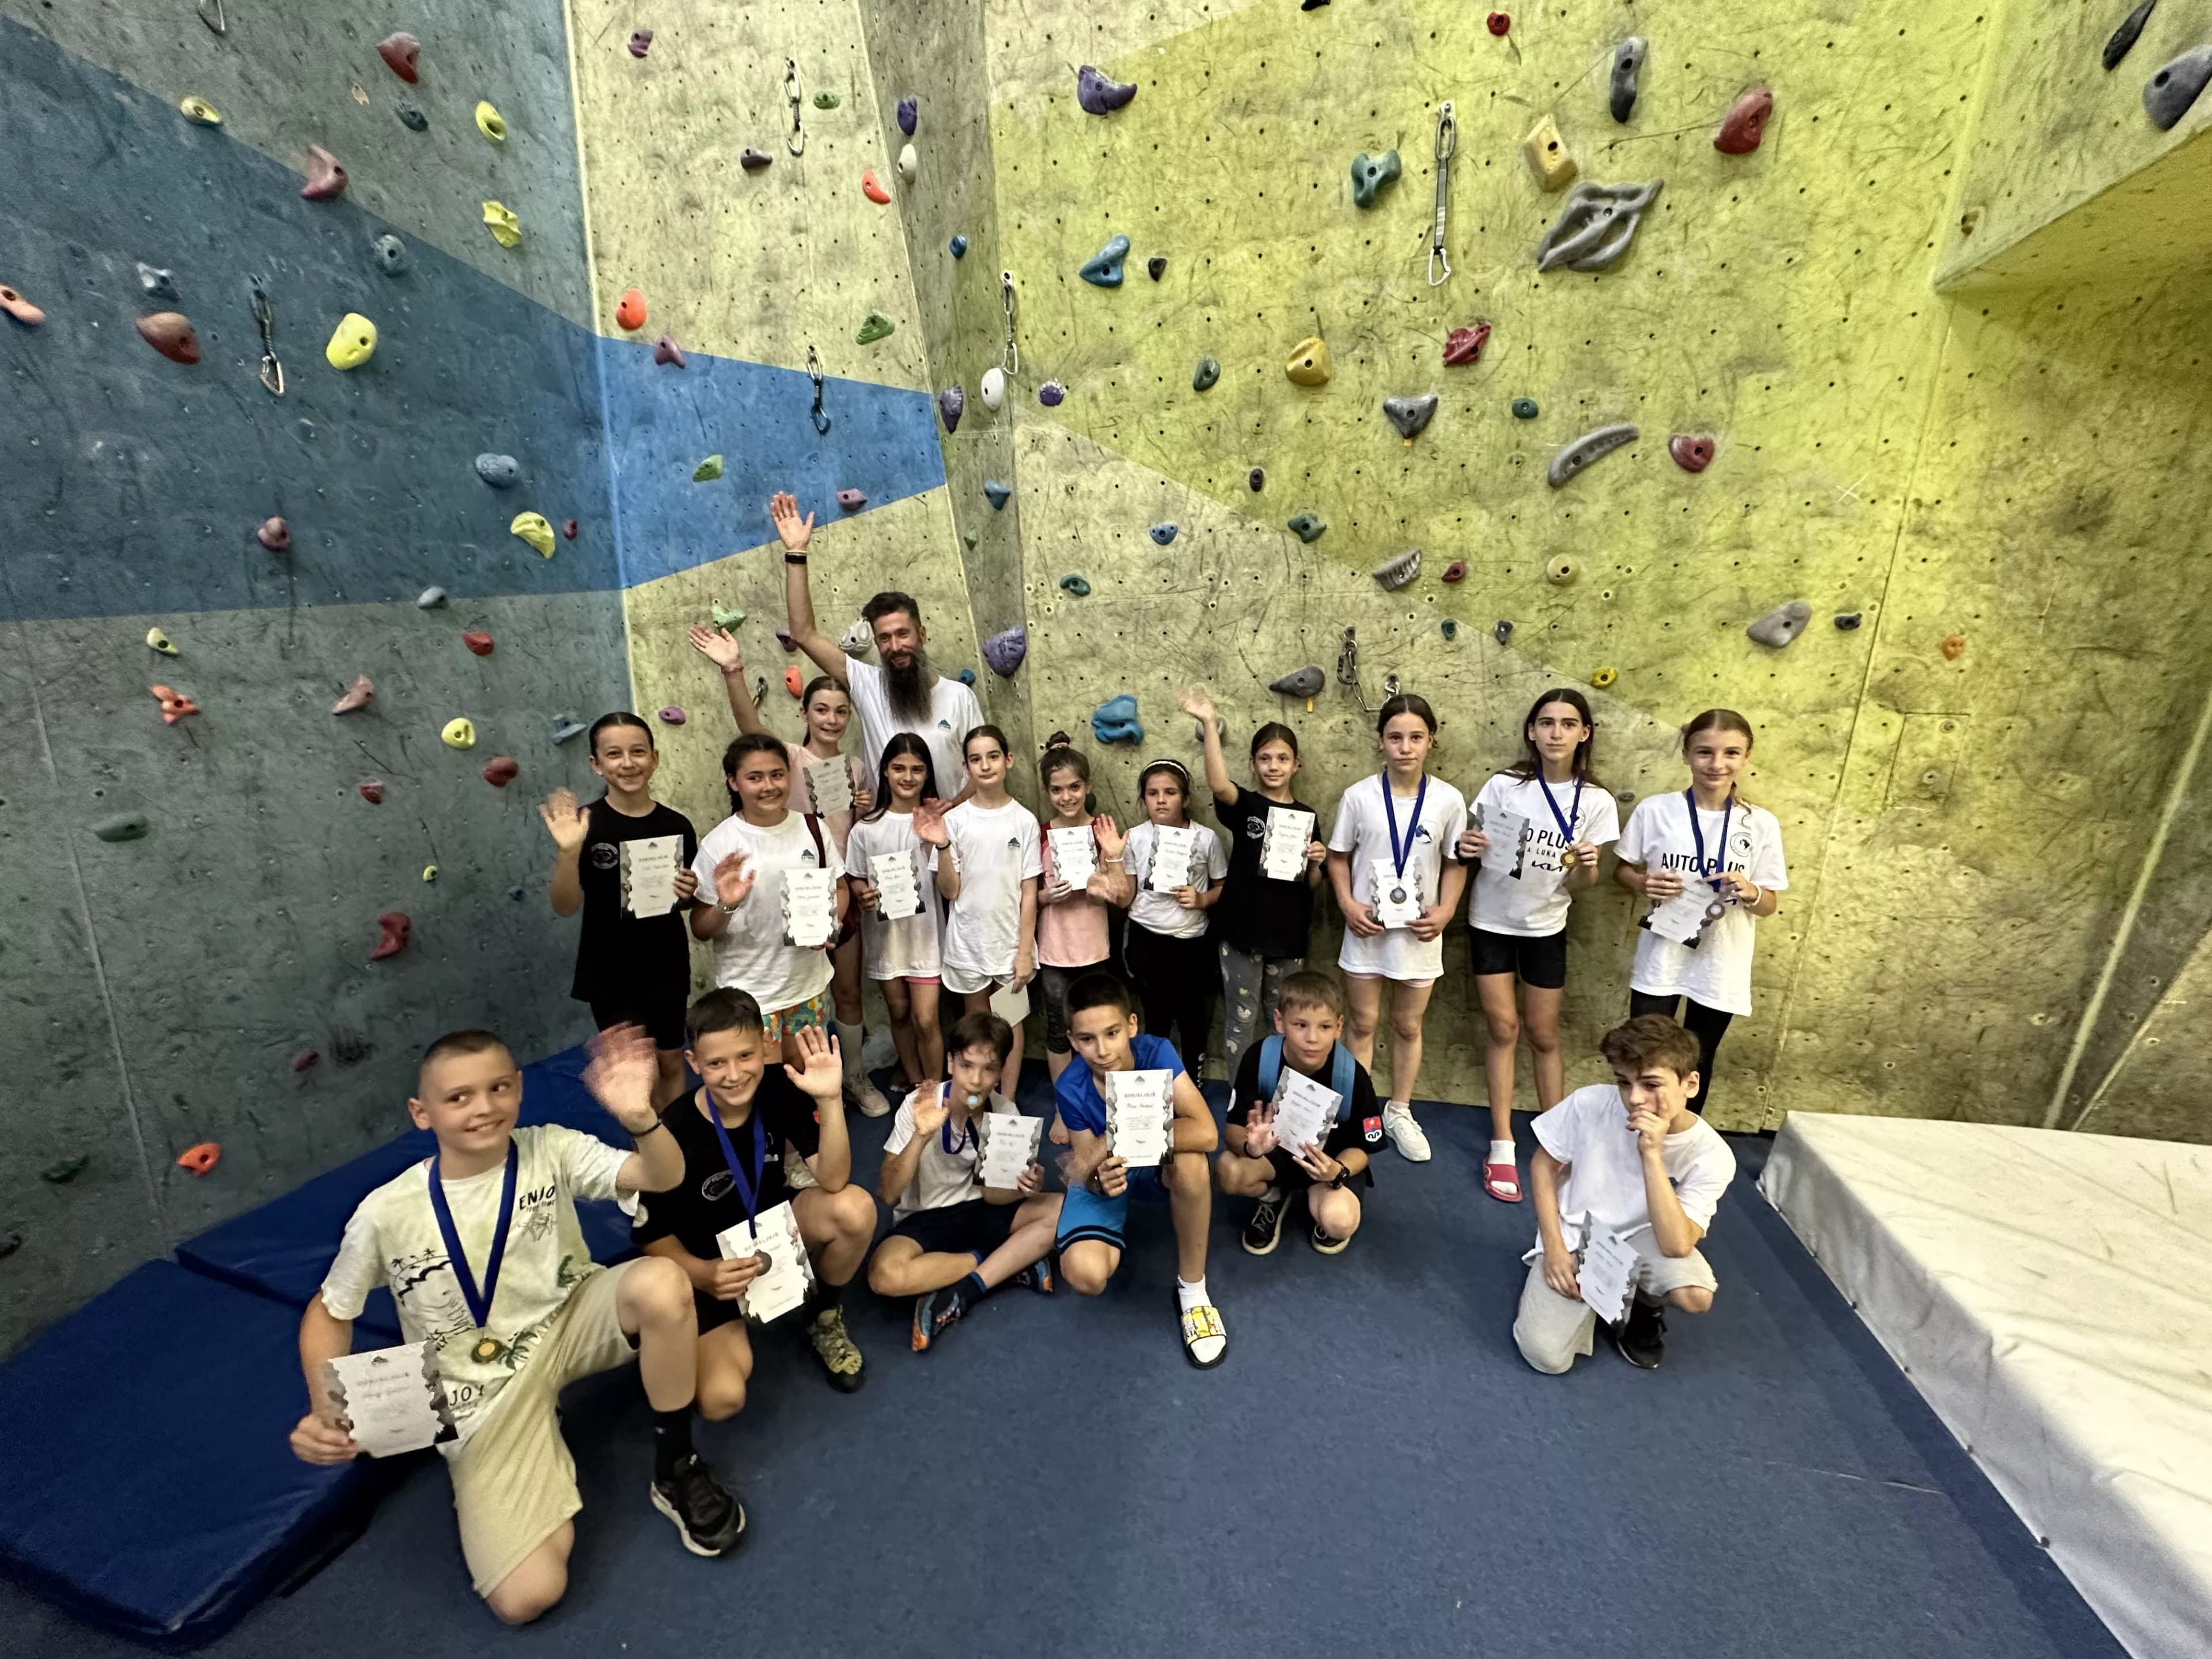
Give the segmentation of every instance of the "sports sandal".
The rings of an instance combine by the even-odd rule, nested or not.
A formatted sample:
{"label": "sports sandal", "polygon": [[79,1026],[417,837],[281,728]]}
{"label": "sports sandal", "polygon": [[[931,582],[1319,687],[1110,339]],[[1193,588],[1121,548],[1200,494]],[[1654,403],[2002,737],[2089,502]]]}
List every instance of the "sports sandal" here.
{"label": "sports sandal", "polygon": [[1225,1357],[1225,1331],[1217,1309],[1212,1304],[1201,1304],[1191,1309],[1179,1311],[1182,1335],[1190,1363],[1198,1369],[1211,1369],[1218,1365]]}
{"label": "sports sandal", "polygon": [[1516,1164],[1485,1161],[1484,1169],[1484,1188],[1490,1196],[1503,1202],[1516,1203],[1522,1201],[1522,1195]]}

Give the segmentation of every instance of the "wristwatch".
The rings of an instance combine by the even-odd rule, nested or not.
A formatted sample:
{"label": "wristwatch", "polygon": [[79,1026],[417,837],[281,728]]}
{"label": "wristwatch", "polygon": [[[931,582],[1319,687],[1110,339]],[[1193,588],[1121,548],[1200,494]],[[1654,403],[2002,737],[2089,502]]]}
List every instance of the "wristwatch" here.
{"label": "wristwatch", "polygon": [[731,904],[717,901],[717,908],[725,917],[734,916],[742,907],[742,904]]}

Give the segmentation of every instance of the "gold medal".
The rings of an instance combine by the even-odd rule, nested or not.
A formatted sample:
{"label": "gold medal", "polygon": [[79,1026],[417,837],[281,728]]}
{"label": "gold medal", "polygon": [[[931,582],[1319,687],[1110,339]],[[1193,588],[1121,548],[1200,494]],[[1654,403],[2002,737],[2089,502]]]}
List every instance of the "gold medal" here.
{"label": "gold medal", "polygon": [[500,1357],[501,1346],[497,1339],[488,1333],[481,1334],[471,1351],[472,1359],[480,1364],[490,1364]]}

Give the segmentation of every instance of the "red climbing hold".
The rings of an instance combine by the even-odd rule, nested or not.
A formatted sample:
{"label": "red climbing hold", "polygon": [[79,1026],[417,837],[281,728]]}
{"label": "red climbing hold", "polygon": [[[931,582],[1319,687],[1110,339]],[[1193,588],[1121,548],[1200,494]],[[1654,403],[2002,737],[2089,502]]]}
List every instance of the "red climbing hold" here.
{"label": "red climbing hold", "polygon": [[356,711],[368,706],[374,697],[374,687],[369,677],[364,674],[356,676],[346,691],[333,705],[331,712],[336,716]]}
{"label": "red climbing hold", "polygon": [[1709,436],[1683,434],[1670,437],[1668,447],[1670,456],[1683,471],[1694,474],[1701,472],[1711,464],[1715,453],[1714,441]]}
{"label": "red climbing hold", "polygon": [[167,359],[183,364],[196,364],[201,357],[194,328],[187,318],[175,312],[159,312],[137,319],[135,326],[143,339]]}
{"label": "red climbing hold", "polygon": [[1762,140],[1764,125],[1774,109],[1772,92],[1759,87],[1743,93],[1728,113],[1714,139],[1714,149],[1727,155],[1745,155],[1758,149]]}
{"label": "red climbing hold", "polygon": [[185,717],[200,714],[201,709],[191,699],[163,684],[154,684],[149,687],[150,692],[159,702],[162,720],[167,725],[173,725]]}
{"label": "red climbing hold", "polygon": [[304,1073],[316,1065],[320,1058],[319,1051],[311,1048],[301,1051],[294,1058],[291,1068],[295,1074]]}
{"label": "red climbing hold", "polygon": [[654,343],[653,357],[657,364],[674,366],[682,368],[686,367],[686,357],[680,346],[671,333],[663,332]]}
{"label": "red climbing hold", "polygon": [[789,694],[795,698],[802,695],[803,684],[800,671],[796,665],[787,666],[784,674],[784,683]]}
{"label": "red climbing hold", "polygon": [[519,775],[520,766],[511,757],[499,756],[495,757],[482,769],[482,775],[485,781],[495,787],[503,788]]}
{"label": "red climbing hold", "polygon": [[1446,366],[1465,366],[1477,362],[1492,331],[1492,324],[1480,322],[1471,326],[1460,326],[1449,331],[1444,345],[1443,362]]}
{"label": "red climbing hold", "polygon": [[562,533],[566,539],[574,540],[579,533],[579,521],[572,517],[563,522]]}
{"label": "red climbing hold", "polygon": [[1488,14],[1486,21],[1489,33],[1497,37],[1503,37],[1508,33],[1511,24],[1510,15],[1504,12],[1494,11]]}
{"label": "red climbing hold", "polygon": [[1964,653],[1967,643],[1965,635],[1955,634],[1945,638],[1941,644],[1942,653],[1947,660],[1955,660]]}
{"label": "red climbing hold", "polygon": [[281,516],[271,516],[257,528],[256,538],[266,550],[281,552],[288,550],[291,544],[288,524]]}
{"label": "red climbing hold", "polygon": [[890,195],[876,179],[872,169],[864,169],[861,184],[864,195],[872,202],[880,204],[888,204],[891,199]]}
{"label": "red climbing hold", "polygon": [[407,32],[397,32],[380,41],[376,50],[394,74],[404,82],[413,85],[418,82],[417,60],[420,43],[416,37]]}
{"label": "red climbing hold", "polygon": [[309,145],[307,179],[300,193],[302,198],[319,201],[334,198],[343,193],[347,186],[348,174],[332,155],[319,145]]}
{"label": "red climbing hold", "polygon": [[627,331],[635,331],[643,328],[647,314],[646,302],[641,292],[635,288],[623,292],[616,311],[616,319],[619,326]]}
{"label": "red climbing hold", "polygon": [[368,804],[382,804],[385,793],[385,784],[380,780],[366,780],[356,785],[357,793]]}
{"label": "red climbing hold", "polygon": [[381,912],[377,918],[380,936],[368,959],[372,961],[382,960],[397,954],[408,945],[411,933],[411,921],[407,914],[396,911]]}
{"label": "red climbing hold", "polygon": [[209,1173],[219,1161],[222,1152],[219,1143],[210,1141],[198,1144],[180,1153],[175,1161],[177,1166],[197,1176]]}
{"label": "red climbing hold", "polygon": [[1467,566],[1464,561],[1456,561],[1450,562],[1440,578],[1445,584],[1456,584],[1463,580],[1467,574]]}
{"label": "red climbing hold", "polygon": [[488,632],[481,630],[467,630],[461,635],[462,641],[470,652],[481,657],[491,655],[495,649],[495,642],[492,635]]}

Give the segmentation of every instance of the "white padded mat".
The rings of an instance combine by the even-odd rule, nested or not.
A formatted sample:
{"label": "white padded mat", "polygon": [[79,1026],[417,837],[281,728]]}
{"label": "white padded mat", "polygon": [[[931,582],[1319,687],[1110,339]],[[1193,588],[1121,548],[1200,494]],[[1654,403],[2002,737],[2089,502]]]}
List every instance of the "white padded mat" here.
{"label": "white padded mat", "polygon": [[1799,1113],[1786,1120],[1759,1186],[1933,1407],[2135,1659],[2204,1659],[2212,1654],[2212,1147],[1986,1125]]}

